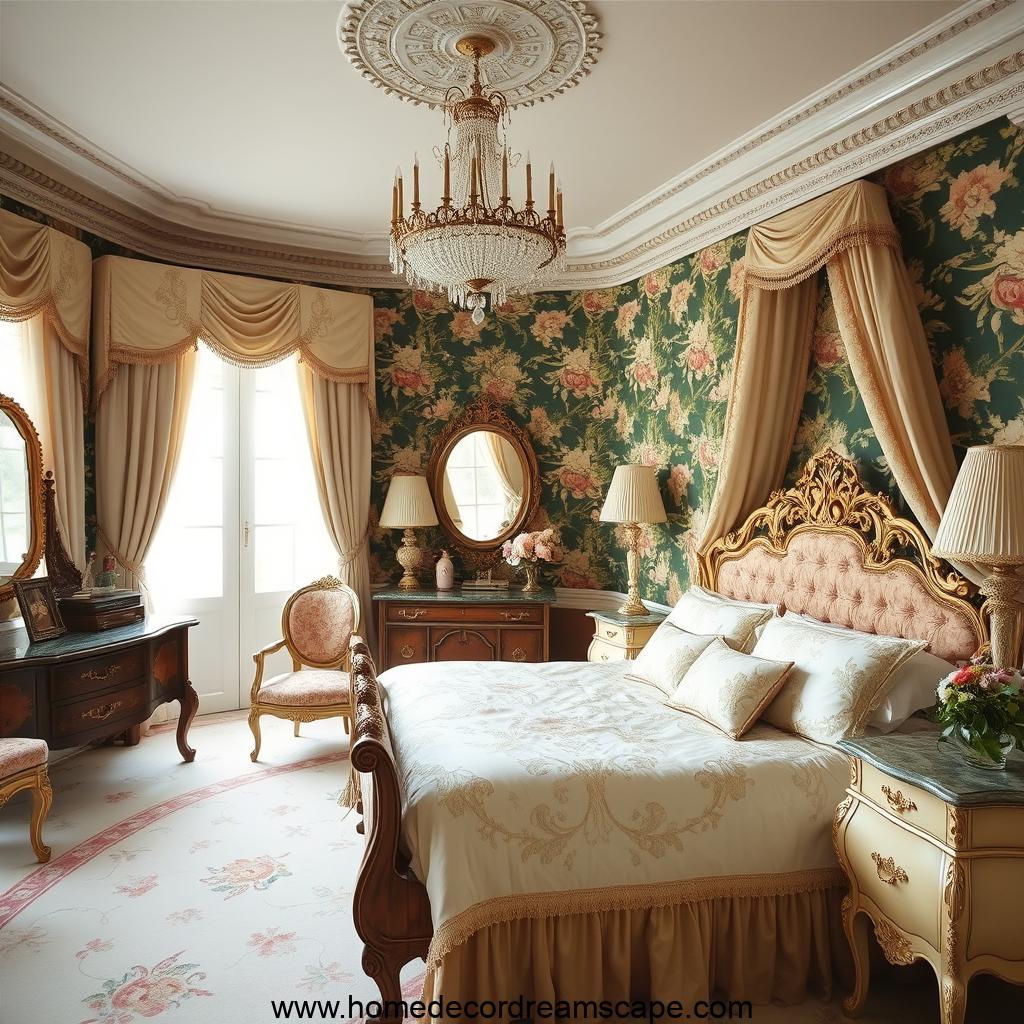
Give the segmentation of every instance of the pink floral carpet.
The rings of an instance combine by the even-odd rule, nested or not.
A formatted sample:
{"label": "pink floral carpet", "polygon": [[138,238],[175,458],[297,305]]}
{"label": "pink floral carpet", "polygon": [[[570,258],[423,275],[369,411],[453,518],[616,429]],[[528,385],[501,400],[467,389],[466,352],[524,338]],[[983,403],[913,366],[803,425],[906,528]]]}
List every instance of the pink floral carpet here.
{"label": "pink floral carpet", "polygon": [[[350,901],[363,841],[336,803],[347,773],[346,744],[336,722],[313,723],[295,740],[290,724],[266,719],[261,764],[250,764],[251,737],[244,719],[222,717],[194,728],[191,740],[199,752],[194,765],[181,764],[171,731],[159,731],[134,748],[91,749],[51,767],[55,801],[44,837],[54,850],[49,865],[35,865],[27,839],[28,799],[16,798],[0,813],[0,1023],[14,1024],[273,1024],[271,1000],[376,999],[377,991],[360,969],[361,944],[352,926]],[[929,969],[910,969],[874,979],[865,1024],[938,1024],[936,987]],[[983,978],[972,990],[968,1022],[1020,1020],[1024,992]],[[753,1020],[765,1024],[836,1024],[843,1019],[837,1004],[809,1000],[798,1008],[755,1007]],[[423,964],[415,963],[402,978],[408,998],[417,996]]]}

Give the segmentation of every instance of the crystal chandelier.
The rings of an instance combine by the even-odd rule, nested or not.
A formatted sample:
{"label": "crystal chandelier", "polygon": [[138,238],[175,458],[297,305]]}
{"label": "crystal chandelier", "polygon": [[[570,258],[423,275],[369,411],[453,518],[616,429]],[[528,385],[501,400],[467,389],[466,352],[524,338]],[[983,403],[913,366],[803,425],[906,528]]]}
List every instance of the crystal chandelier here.
{"label": "crystal chandelier", "polygon": [[449,142],[434,151],[444,175],[442,202],[432,213],[421,209],[418,158],[414,164],[411,213],[405,215],[403,178],[399,168],[393,190],[390,250],[392,268],[416,288],[447,292],[450,301],[471,311],[474,324],[483,322],[488,293],[493,304],[505,302],[509,293],[522,293],[564,268],[565,246],[561,188],[556,188],[554,166],[549,170],[547,215],[535,210],[530,156],[526,159],[526,196],[524,208],[516,211],[509,196],[508,171],[513,161],[505,137],[509,117],[505,98],[497,91],[485,96],[480,80],[480,59],[493,51],[495,43],[485,36],[471,35],[457,41],[457,51],[474,62],[473,80],[468,93],[457,85],[446,92],[444,110],[450,136],[452,125],[456,132],[454,152]]}

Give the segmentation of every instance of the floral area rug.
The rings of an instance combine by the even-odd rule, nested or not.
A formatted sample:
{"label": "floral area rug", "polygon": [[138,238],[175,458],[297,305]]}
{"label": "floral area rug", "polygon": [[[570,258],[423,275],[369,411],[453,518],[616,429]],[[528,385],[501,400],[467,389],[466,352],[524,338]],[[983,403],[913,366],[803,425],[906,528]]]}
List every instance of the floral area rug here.
{"label": "floral area rug", "polygon": [[[136,747],[91,749],[51,767],[55,801],[44,837],[54,850],[50,865],[35,865],[27,839],[28,799],[16,798],[0,813],[0,1023],[19,1024],[273,1024],[272,1000],[333,1000],[376,1000],[378,992],[359,967],[362,947],[351,920],[351,897],[364,841],[336,803],[347,774],[346,743],[337,722],[312,723],[295,740],[289,724],[265,718],[261,764],[250,764],[251,737],[244,719],[222,717],[193,728],[191,741],[199,753],[193,765],[181,764],[171,731],[160,730]],[[936,984],[929,969],[915,968],[874,979],[865,1024],[938,1024]],[[971,991],[968,1022],[1020,1019],[1024,990],[982,978]],[[836,999],[828,1004],[811,999],[798,1007],[755,1007],[752,1019],[760,1024],[838,1024],[843,1018]],[[416,962],[402,976],[407,999],[418,996],[423,964]]]}

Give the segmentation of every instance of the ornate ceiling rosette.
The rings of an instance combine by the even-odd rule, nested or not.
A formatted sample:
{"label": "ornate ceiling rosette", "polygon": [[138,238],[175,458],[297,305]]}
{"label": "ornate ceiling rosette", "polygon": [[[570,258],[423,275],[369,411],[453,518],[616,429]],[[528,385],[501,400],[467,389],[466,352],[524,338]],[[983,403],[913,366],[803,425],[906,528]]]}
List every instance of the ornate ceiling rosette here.
{"label": "ornate ceiling rosette", "polygon": [[483,35],[494,42],[494,50],[481,60],[481,77],[487,88],[503,93],[509,108],[528,106],[552,98],[579,83],[595,64],[602,45],[597,21],[580,0],[378,0],[363,0],[345,5],[338,22],[339,46],[361,75],[383,90],[409,102],[436,107],[444,106],[446,92],[453,86],[466,84],[467,64],[455,45],[468,35]]}

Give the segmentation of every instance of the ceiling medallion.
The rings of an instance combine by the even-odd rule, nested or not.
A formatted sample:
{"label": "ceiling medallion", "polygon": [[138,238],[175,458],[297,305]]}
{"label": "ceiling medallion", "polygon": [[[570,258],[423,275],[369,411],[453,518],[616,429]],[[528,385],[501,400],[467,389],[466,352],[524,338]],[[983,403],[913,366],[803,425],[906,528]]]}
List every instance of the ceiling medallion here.
{"label": "ceiling medallion", "polygon": [[472,81],[468,89],[452,85],[445,97],[445,120],[448,126],[448,140],[434,152],[443,175],[442,203],[433,210],[423,210],[420,200],[420,169],[418,157],[414,163],[411,211],[406,216],[404,180],[400,168],[393,187],[390,244],[391,263],[395,273],[404,274],[411,287],[447,292],[449,300],[471,311],[474,324],[483,322],[488,294],[493,305],[504,303],[510,293],[525,292],[564,268],[566,240],[563,218],[563,198],[552,163],[549,170],[546,213],[535,208],[531,159],[528,153],[525,164],[525,203],[517,210],[510,195],[509,168],[518,162],[518,155],[510,152],[507,139],[508,109],[502,92],[484,92],[481,77],[482,60],[495,50],[495,42],[484,34],[465,35],[455,44],[464,61],[472,60]]}
{"label": "ceiling medallion", "polygon": [[458,50],[459,39],[484,35],[494,47],[480,58],[481,79],[489,89],[500,90],[509,109],[533,105],[566,91],[584,78],[596,62],[601,38],[596,19],[579,0],[487,0],[481,3],[464,0],[364,0],[346,5],[338,20],[338,38],[341,49],[362,76],[386,92],[413,103],[443,108],[449,88],[466,82],[465,60]]}

